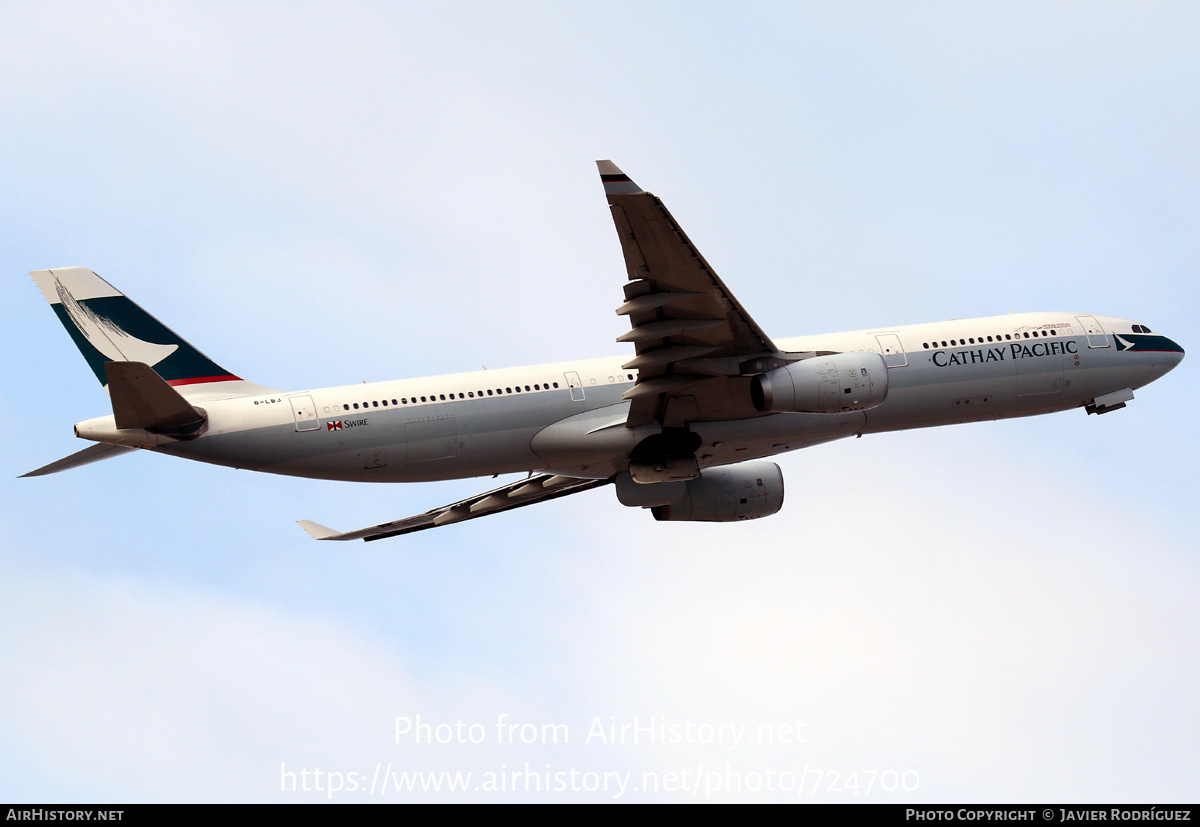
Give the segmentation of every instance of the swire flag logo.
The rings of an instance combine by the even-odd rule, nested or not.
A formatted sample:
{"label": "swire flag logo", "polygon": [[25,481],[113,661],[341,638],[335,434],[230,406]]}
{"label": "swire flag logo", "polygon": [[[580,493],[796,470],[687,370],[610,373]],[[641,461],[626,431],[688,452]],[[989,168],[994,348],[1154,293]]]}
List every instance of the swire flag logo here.
{"label": "swire flag logo", "polygon": [[339,419],[339,421],[327,421],[327,431],[339,431],[343,429],[342,423]]}

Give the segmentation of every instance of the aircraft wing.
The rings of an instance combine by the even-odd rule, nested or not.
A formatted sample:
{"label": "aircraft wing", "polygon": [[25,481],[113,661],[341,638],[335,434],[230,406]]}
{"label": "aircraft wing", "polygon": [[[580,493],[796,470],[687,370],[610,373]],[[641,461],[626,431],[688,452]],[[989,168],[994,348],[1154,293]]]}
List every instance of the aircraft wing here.
{"label": "aircraft wing", "polygon": [[299,525],[315,539],[340,541],[362,539],[366,541],[377,540],[498,513],[591,489],[607,484],[609,480],[596,480],[542,474],[531,476],[466,499],[410,517],[355,531],[341,533],[308,520],[298,521]]}
{"label": "aircraft wing", "polygon": [[624,367],[638,372],[637,384],[623,395],[631,401],[629,428],[657,421],[667,427],[676,427],[693,420],[736,419],[758,416],[750,401],[749,376],[783,365],[788,361],[714,272],[657,196],[642,190],[610,160],[596,161],[622,248],[630,281],[625,288],[626,302],[615,312],[630,317],[631,330],[616,341],[633,343],[637,356]]}

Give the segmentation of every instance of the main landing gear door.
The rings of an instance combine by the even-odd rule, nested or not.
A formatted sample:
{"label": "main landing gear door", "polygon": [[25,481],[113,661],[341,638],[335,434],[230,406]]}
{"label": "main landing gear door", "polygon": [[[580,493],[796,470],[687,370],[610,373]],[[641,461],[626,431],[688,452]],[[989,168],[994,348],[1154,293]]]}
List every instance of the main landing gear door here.
{"label": "main landing gear door", "polygon": [[888,368],[907,366],[907,358],[897,334],[878,334],[876,338],[880,348],[880,352],[883,357]]}
{"label": "main landing gear door", "polygon": [[316,408],[311,396],[304,395],[300,396],[293,396],[289,398],[294,415],[296,432],[317,430],[319,426]]}

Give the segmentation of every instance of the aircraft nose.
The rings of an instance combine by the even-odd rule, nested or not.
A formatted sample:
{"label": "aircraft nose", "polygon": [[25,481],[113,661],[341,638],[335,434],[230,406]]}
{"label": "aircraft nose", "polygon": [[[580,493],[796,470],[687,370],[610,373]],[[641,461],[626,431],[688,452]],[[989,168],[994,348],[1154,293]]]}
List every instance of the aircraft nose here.
{"label": "aircraft nose", "polygon": [[1165,339],[1165,346],[1163,350],[1155,355],[1161,358],[1155,360],[1160,369],[1158,376],[1162,376],[1174,369],[1183,359],[1185,355],[1184,349],[1177,343],[1169,339]]}
{"label": "aircraft nose", "polygon": [[1184,349],[1179,344],[1172,341],[1173,348],[1167,355],[1170,359],[1171,368],[1177,365],[1183,360],[1185,353]]}

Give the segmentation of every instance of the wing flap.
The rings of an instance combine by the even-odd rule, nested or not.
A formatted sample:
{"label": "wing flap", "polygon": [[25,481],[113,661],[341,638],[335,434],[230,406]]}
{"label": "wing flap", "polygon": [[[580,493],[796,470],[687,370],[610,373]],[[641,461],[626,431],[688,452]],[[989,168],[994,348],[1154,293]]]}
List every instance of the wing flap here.
{"label": "wing flap", "polygon": [[632,400],[627,425],[633,427],[664,420],[669,401],[682,390],[694,398],[695,415],[707,419],[738,419],[758,416],[746,393],[730,395],[727,381],[704,384],[705,380],[747,376],[783,364],[788,360],[728,289],[658,198],[637,186],[611,160],[597,163],[626,264],[629,281],[624,290],[626,301],[615,312],[630,319],[631,329],[616,340],[635,345],[636,357],[626,367],[638,370],[637,385],[623,396]]}
{"label": "wing flap", "polygon": [[410,517],[354,531],[342,533],[307,520],[297,522],[314,539],[343,541],[360,539],[367,541],[383,539],[498,513],[599,487],[608,484],[608,480],[585,479],[543,474],[518,480],[487,492]]}

